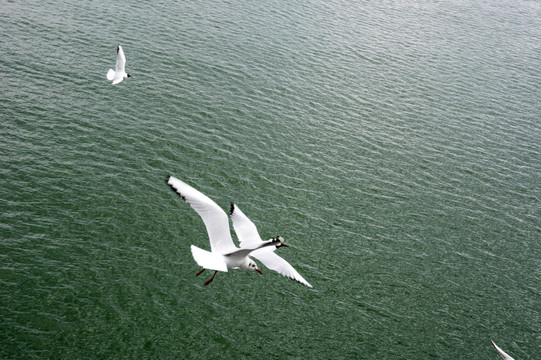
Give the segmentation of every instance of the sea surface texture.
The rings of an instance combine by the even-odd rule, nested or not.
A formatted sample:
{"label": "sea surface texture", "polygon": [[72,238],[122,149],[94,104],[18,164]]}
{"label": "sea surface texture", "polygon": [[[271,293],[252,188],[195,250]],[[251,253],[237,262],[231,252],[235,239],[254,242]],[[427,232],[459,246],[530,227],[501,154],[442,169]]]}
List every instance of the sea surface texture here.
{"label": "sea surface texture", "polygon": [[[268,0],[164,1],[5,1],[0,6],[0,359],[499,359],[490,339],[516,359],[541,359],[541,2],[537,0],[415,1]],[[198,214],[171,191],[164,181],[172,174],[205,193],[226,211],[233,200],[256,224],[263,239],[281,235],[291,247],[278,250],[313,286],[313,290],[261,266],[263,273],[235,270],[218,274],[210,286],[202,286],[212,273],[194,277],[199,268],[191,256],[190,244],[210,250],[206,229]],[[126,54],[129,78],[114,86],[105,78],[109,68],[114,68],[119,43]]]}

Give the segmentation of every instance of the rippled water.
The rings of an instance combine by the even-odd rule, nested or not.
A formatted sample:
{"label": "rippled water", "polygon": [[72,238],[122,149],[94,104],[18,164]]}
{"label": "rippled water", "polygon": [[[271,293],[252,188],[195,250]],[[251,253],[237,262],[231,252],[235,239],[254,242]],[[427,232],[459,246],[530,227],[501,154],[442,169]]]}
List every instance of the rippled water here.
{"label": "rippled water", "polygon": [[[130,358],[227,359],[231,358],[498,359],[490,338],[516,359],[538,359],[541,355],[541,120],[541,4],[537,1],[461,2],[399,1],[395,2],[251,1],[203,2],[3,2],[0,6],[0,162],[0,358]],[[204,226],[197,214],[173,194],[163,182],[172,174],[200,189],[225,209],[234,200],[257,225],[264,239],[280,234],[293,246],[280,253],[315,287],[311,290],[268,270],[261,276],[239,270],[220,275],[206,288],[188,249],[191,244],[209,248]],[[116,46],[122,43],[132,77],[113,87],[104,76],[114,65]]]}

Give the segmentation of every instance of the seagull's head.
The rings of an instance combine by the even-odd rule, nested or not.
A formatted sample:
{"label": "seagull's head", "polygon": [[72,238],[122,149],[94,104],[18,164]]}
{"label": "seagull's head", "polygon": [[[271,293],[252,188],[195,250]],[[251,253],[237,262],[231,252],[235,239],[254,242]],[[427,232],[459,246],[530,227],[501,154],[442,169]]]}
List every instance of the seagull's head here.
{"label": "seagull's head", "polygon": [[276,248],[283,246],[287,247],[288,245],[284,243],[285,239],[284,238],[280,236],[276,236],[276,237],[272,239],[272,243],[276,246]]}
{"label": "seagull's head", "polygon": [[251,270],[257,271],[258,273],[262,274],[262,272],[258,267],[256,263],[252,260],[250,259],[248,263],[248,268]]}

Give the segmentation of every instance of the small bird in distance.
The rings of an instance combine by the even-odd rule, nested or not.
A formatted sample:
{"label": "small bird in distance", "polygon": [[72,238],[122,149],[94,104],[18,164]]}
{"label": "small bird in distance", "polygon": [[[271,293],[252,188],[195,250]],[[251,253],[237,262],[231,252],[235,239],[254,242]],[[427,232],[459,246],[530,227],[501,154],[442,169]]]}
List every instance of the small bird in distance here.
{"label": "small bird in distance", "polygon": [[112,85],[118,84],[118,83],[122,82],[124,78],[131,77],[131,75],[125,72],[125,68],[126,60],[122,47],[118,44],[117,51],[116,70],[110,69],[107,73],[107,80],[112,81]]}

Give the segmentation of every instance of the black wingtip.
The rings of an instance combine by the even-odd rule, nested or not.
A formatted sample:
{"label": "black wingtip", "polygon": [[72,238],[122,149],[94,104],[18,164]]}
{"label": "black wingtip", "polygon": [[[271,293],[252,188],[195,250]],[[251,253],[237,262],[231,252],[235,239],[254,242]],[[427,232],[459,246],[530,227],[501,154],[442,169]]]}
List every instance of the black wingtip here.
{"label": "black wingtip", "polygon": [[167,183],[167,184],[173,192],[174,192],[178,195],[182,197],[176,190],[173,186]]}
{"label": "black wingtip", "polygon": [[233,215],[234,209],[235,209],[235,205],[232,201],[230,204],[230,215]]}
{"label": "black wingtip", "polygon": [[176,194],[182,199],[187,202],[186,198],[175,189],[173,185],[169,184],[169,180],[170,180],[172,176],[168,176],[165,180],[166,184],[170,187],[172,191]]}

